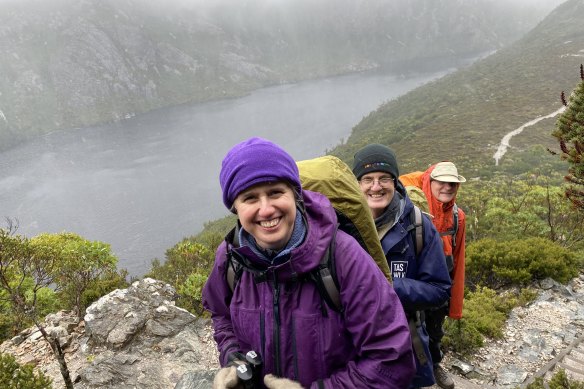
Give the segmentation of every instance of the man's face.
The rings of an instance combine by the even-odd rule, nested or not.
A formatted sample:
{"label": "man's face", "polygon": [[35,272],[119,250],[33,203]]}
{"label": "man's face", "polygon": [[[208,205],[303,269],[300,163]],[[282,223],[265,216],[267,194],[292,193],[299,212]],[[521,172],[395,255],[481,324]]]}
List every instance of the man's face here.
{"label": "man's face", "polygon": [[444,182],[435,180],[431,180],[430,186],[433,197],[439,201],[443,203],[447,203],[455,199],[459,187],[459,183],[448,182]]}
{"label": "man's face", "polygon": [[359,184],[374,218],[379,217],[390,203],[393,198],[395,191],[395,183],[394,179],[390,174],[383,172],[373,172],[363,175],[359,180]]}

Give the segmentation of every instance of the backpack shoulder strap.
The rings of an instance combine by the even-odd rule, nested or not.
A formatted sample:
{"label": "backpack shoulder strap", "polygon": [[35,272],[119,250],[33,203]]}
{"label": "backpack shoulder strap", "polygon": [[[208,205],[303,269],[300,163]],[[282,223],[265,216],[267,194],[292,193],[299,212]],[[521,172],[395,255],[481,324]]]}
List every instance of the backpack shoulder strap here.
{"label": "backpack shoulder strap", "polygon": [[453,252],[456,245],[456,235],[458,230],[459,214],[459,210],[457,204],[455,203],[452,209],[453,213],[453,227],[448,230],[448,231],[440,233],[440,236],[444,236],[451,235],[452,237],[452,248]]}
{"label": "backpack shoulder strap", "polygon": [[[309,278],[314,282],[321,297],[331,309],[342,314],[343,310],[341,303],[338,281],[336,273],[335,258],[336,237],[337,227],[335,230],[329,246],[321,259],[318,267],[309,274]],[[226,279],[230,289],[233,292],[238,281],[241,277],[244,267],[233,252],[228,247],[227,254],[227,262]],[[226,237],[227,243],[237,240],[235,227]]]}
{"label": "backpack shoulder strap", "polygon": [[241,276],[243,269],[242,264],[234,257],[233,253],[230,248],[231,245],[236,244],[237,238],[237,225],[226,235],[225,240],[227,243],[227,249],[226,254],[227,258],[227,262],[226,279],[230,289],[233,293],[236,284]]}
{"label": "backpack shoulder strap", "polygon": [[315,284],[322,298],[330,308],[337,312],[342,313],[343,310],[340,299],[340,294],[335,264],[335,258],[336,228],[331,242],[320,262],[318,267],[310,273],[310,277]]}
{"label": "backpack shoulder strap", "polygon": [[227,244],[226,253],[226,271],[225,278],[232,293],[245,270],[253,274],[256,282],[260,282],[265,281],[265,272],[257,269],[253,269],[247,261],[245,257],[232,250],[232,247],[239,247],[239,242],[238,238],[239,232],[239,227],[236,226],[226,235],[225,240]]}
{"label": "backpack shoulder strap", "polygon": [[414,243],[415,252],[418,257],[423,248],[423,219],[422,212],[418,206],[414,205],[413,212],[410,212],[410,220],[411,224],[408,229],[412,235],[412,239]]}
{"label": "backpack shoulder strap", "polygon": [[455,203],[453,207],[453,227],[452,244],[453,252],[456,245],[456,237],[458,229],[459,219],[459,212],[457,204]]}

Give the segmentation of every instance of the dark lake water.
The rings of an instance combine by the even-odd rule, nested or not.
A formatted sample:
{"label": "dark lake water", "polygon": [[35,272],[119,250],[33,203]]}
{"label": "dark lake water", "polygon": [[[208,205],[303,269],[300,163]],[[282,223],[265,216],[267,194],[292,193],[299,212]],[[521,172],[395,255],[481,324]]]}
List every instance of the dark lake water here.
{"label": "dark lake water", "polygon": [[42,232],[74,232],[90,240],[98,240],[111,244],[113,252],[119,257],[119,267],[128,269],[131,275],[140,276],[147,272],[153,257],[164,259],[165,251],[183,238],[198,233],[205,222],[228,214],[221,201],[218,177],[221,159],[232,145],[251,136],[265,137],[279,144],[298,160],[319,156],[348,136],[353,126],[382,103],[405,93],[454,69],[405,77],[388,74],[358,74],[261,89],[242,98],[161,109],[116,123],[51,134],[0,154],[0,216],[19,219],[20,227],[17,233],[30,237]]}

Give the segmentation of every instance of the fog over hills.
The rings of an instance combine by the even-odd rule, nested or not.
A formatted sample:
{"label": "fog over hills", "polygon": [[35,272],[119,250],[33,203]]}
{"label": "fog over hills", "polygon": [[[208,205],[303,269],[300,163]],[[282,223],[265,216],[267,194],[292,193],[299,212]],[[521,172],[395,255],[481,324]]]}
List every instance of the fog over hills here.
{"label": "fog over hills", "polygon": [[436,63],[501,48],[520,37],[540,20],[558,1],[543,2],[476,0],[343,0],[299,1],[267,0],[196,2],[185,1],[89,0],[6,0],[1,2],[0,25],[0,151],[32,136],[56,130],[86,126],[105,121],[118,120],[159,107],[240,95],[263,86],[370,69],[426,68]]}

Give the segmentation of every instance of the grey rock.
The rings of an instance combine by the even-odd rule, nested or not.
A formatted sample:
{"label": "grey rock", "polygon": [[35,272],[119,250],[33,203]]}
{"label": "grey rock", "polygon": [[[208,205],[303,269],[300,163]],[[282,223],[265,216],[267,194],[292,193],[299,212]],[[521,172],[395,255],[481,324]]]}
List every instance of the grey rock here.
{"label": "grey rock", "polygon": [[25,339],[26,338],[21,335],[18,335],[11,338],[12,343],[16,345],[18,345],[22,343]]}
{"label": "grey rock", "polygon": [[174,306],[175,291],[170,285],[148,278],[134,283],[127,289],[114,291],[98,300],[88,308],[85,317],[85,339],[78,351],[78,358],[91,359],[91,363],[78,369],[79,381],[75,388],[172,388],[188,370],[203,370],[201,362],[207,355],[203,328],[209,322],[199,319],[185,310]]}
{"label": "grey rock", "polygon": [[499,369],[497,377],[497,384],[504,385],[516,385],[520,384],[527,378],[528,374],[526,371],[514,365],[507,365]]}
{"label": "grey rock", "polygon": [[471,364],[467,363],[455,358],[452,358],[451,363],[451,367],[459,373],[463,375],[467,375],[468,374],[474,370],[474,368]]}
{"label": "grey rock", "polygon": [[212,387],[213,380],[216,370],[212,371],[193,371],[185,373],[177,383],[174,389],[211,389]]}
{"label": "grey rock", "polygon": [[546,278],[546,279],[539,281],[539,288],[543,290],[548,290],[552,288],[557,284],[554,280],[550,278]]}

